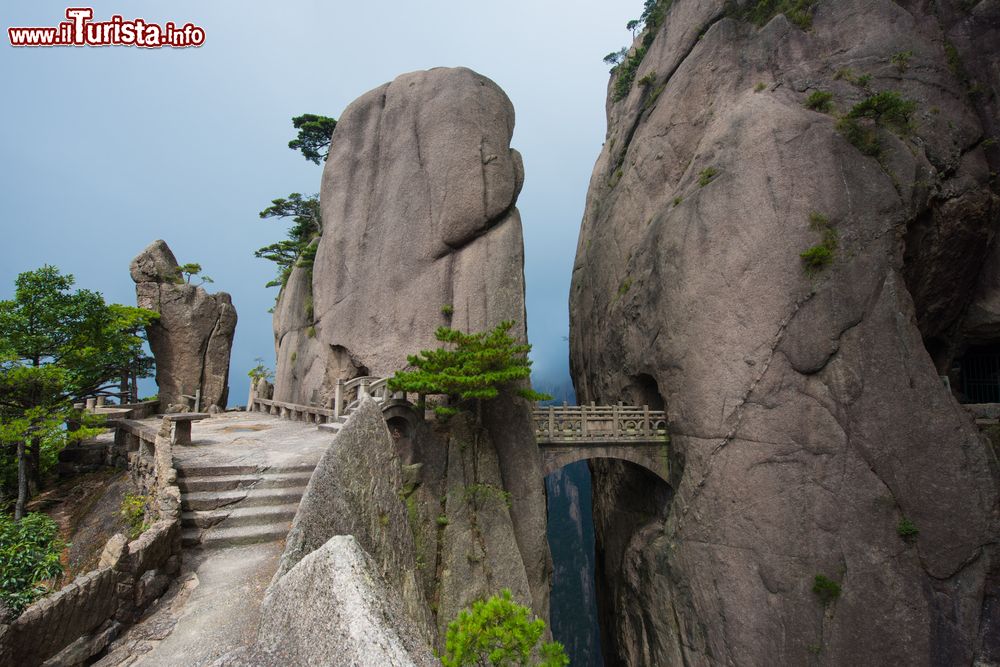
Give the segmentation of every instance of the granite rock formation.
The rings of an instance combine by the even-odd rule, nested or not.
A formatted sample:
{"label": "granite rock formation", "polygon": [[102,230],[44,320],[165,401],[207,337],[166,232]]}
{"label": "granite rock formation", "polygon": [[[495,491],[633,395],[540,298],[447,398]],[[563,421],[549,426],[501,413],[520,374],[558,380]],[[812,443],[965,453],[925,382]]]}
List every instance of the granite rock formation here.
{"label": "granite rock formation", "polygon": [[396,589],[384,580],[379,567],[352,536],[336,536],[306,556],[272,585],[263,602],[258,637],[251,650],[231,664],[267,665],[390,665],[431,667],[440,664],[419,631],[403,611]]}
{"label": "granite rock formation", "polygon": [[[513,334],[526,340],[521,219],[515,204],[524,177],[520,155],[510,147],[515,115],[510,101],[494,82],[466,68],[440,68],[403,75],[359,97],[338,118],[323,176],[321,203],[324,226],[312,268],[294,268],[275,307],[274,327],[277,356],[274,397],[282,401],[321,404],[331,401],[337,380],[366,375],[388,376],[407,365],[407,356],[438,345],[434,331],[445,324],[468,332],[488,329],[507,319],[517,321]],[[495,557],[494,570],[518,571],[526,584],[522,600],[547,619],[550,560],[546,542],[544,488],[530,421],[530,404],[510,395],[489,402],[482,419],[488,434],[484,455],[493,459],[500,493],[510,493],[510,508],[504,510],[512,532],[509,550]],[[441,513],[438,489],[443,493],[452,483],[477,483],[475,479],[449,477],[452,463],[460,473],[459,461],[445,461],[454,434],[426,434],[442,443],[440,449],[425,448],[434,461],[407,461],[423,467],[421,501],[412,501],[424,527]],[[456,580],[467,594],[495,581]]]}
{"label": "granite rock formation", "polygon": [[181,411],[191,402],[182,396],[194,396],[196,389],[201,389],[201,410],[225,410],[227,404],[230,355],[237,317],[230,295],[224,292],[209,295],[202,287],[185,283],[179,271],[179,266],[171,250],[163,240],[156,240],[145,249],[131,263],[130,272],[136,288],[138,306],[161,314],[147,329],[149,344],[156,362],[156,380],[158,385],[160,405],[164,411]]}
{"label": "granite rock formation", "polygon": [[[612,75],[608,105],[608,134],[590,183],[571,290],[571,367],[580,401],[649,403],[668,411],[672,436],[672,485],[626,463],[593,463],[600,599],[605,622],[602,642],[609,664],[963,664],[1000,662],[1000,610],[996,458],[943,380],[970,345],[1000,343],[997,228],[1000,212],[996,174],[1000,169],[1000,5],[997,1],[850,0],[811,3],[811,25],[800,15],[749,16],[744,10],[767,3],[676,0],[659,4],[666,12],[622,97]],[[825,601],[813,589],[818,574],[837,584]]]}

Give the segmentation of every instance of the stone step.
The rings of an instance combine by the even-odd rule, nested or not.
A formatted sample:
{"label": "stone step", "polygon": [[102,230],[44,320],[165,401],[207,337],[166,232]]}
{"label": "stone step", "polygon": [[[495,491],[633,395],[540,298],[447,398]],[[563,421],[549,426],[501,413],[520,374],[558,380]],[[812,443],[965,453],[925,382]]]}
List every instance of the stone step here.
{"label": "stone step", "polygon": [[182,544],[186,547],[200,546],[206,548],[215,548],[253,544],[277,541],[284,539],[287,535],[290,528],[290,522],[254,526],[241,526],[203,530],[196,528],[190,528],[182,530]]}
{"label": "stone step", "polygon": [[340,422],[335,422],[331,423],[322,424],[318,425],[318,430],[326,432],[336,433],[340,431],[344,424]]}
{"label": "stone step", "polygon": [[315,463],[302,463],[298,464],[273,466],[245,465],[177,465],[178,479],[188,477],[240,476],[244,475],[310,472],[315,468]]}
{"label": "stone step", "polygon": [[224,521],[226,528],[237,526],[264,525],[291,522],[298,508],[297,502],[280,505],[271,505],[244,507],[237,505],[232,508],[221,508],[216,510],[196,511],[187,511],[182,513],[181,518],[183,528],[209,528]]}
{"label": "stone step", "polygon": [[271,489],[240,489],[224,491],[205,491],[182,494],[181,505],[183,511],[197,511],[212,510],[238,503],[243,507],[292,504],[296,504],[300,501],[306,486]]}
{"label": "stone step", "polygon": [[178,485],[182,493],[206,491],[218,491],[251,488],[259,489],[270,488],[300,487],[307,485],[312,472],[272,473],[268,471],[267,473],[251,475],[186,476],[178,479]]}

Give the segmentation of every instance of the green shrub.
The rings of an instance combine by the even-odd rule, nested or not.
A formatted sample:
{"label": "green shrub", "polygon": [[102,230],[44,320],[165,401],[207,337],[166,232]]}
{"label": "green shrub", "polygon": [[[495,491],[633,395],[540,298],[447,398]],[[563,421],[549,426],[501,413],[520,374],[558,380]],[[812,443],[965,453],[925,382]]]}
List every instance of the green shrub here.
{"label": "green shrub", "polygon": [[440,307],[440,312],[447,317],[451,317],[454,313],[454,306],[450,304],[446,304]]}
{"label": "green shrub", "polygon": [[511,493],[499,487],[489,484],[477,482],[464,487],[463,492],[464,500],[468,503],[474,503],[481,504],[486,500],[493,499],[503,503],[509,510],[512,505],[512,497]]}
{"label": "green shrub", "polygon": [[897,534],[904,539],[914,537],[919,534],[919,530],[911,520],[903,516],[897,524]]}
{"label": "green shrub", "polygon": [[789,21],[803,30],[809,30],[812,25],[812,8],[817,0],[752,0],[741,8],[736,3],[732,3],[731,13],[742,20],[749,21],[760,27],[764,25],[778,14],[784,14]]}
{"label": "green shrub", "polygon": [[148,508],[150,497],[131,493],[125,495],[119,510],[119,516],[123,521],[130,540],[134,540],[146,530],[149,526],[144,520]]}
{"label": "green shrub", "polygon": [[864,74],[857,77],[854,81],[855,84],[862,88],[866,88],[870,85],[871,79],[871,74]]}
{"label": "green shrub", "polygon": [[308,338],[315,338],[316,336],[316,330],[315,326],[309,326],[306,330],[306,334]]}
{"label": "green shrub", "polygon": [[849,68],[841,68],[835,73],[834,80],[841,80],[854,81],[853,71]]}
{"label": "green shrub", "polygon": [[679,196],[677,196],[673,198],[672,203],[674,207],[675,207],[681,204],[683,200],[683,197]]}
{"label": "green shrub", "polygon": [[504,589],[497,595],[475,602],[470,610],[465,608],[447,627],[445,652],[441,659],[444,667],[529,665],[533,664],[539,667],[564,667],[570,664],[562,645],[557,642],[539,643],[545,630],[545,623],[540,619],[532,619],[528,608],[513,601],[510,589]]}
{"label": "green shrub", "polygon": [[655,84],[656,80],[656,71],[652,71],[643,77],[638,81],[638,85],[642,87],[651,87]]}
{"label": "green shrub", "polygon": [[814,583],[812,589],[813,592],[825,607],[834,601],[839,597],[841,591],[841,587],[836,581],[832,580],[821,574],[817,574],[814,578]]}
{"label": "green shrub", "polygon": [[912,116],[916,109],[916,103],[904,98],[894,91],[883,91],[871,95],[857,104],[837,122],[837,129],[844,135],[846,139],[866,155],[878,155],[880,148],[877,133],[877,127],[885,127],[905,136],[912,131]]}
{"label": "green shrub", "polygon": [[832,101],[833,95],[831,92],[815,90],[810,94],[806,101],[805,106],[810,109],[825,113],[830,111],[832,107]]}
{"label": "green shrub", "polygon": [[754,90],[756,91],[754,92],[761,92],[766,89],[767,85],[763,82],[758,82],[755,86]]}
{"label": "green shrub", "polygon": [[813,246],[799,254],[806,272],[810,275],[814,274],[832,263],[838,244],[838,238],[837,233],[826,216],[814,211],[809,215],[810,228],[821,233],[822,237],[821,243]]}
{"label": "green shrub", "polygon": [[446,527],[450,522],[447,516],[442,514],[437,517],[436,521],[438,526],[442,527]]}
{"label": "green shrub", "polygon": [[811,274],[818,271],[832,263],[833,257],[833,252],[828,248],[822,245],[815,245],[800,253],[800,257],[807,272]]}
{"label": "green shrub", "polygon": [[897,92],[889,90],[873,94],[857,104],[848,112],[847,117],[854,119],[866,118],[874,120],[878,125],[889,127],[903,133],[911,131],[911,118],[916,109],[916,103],[901,96]]}
{"label": "green shrub", "polygon": [[6,514],[0,514],[0,598],[17,614],[38,597],[46,593],[47,589],[43,582],[56,578],[64,571],[59,557],[65,545],[58,535],[58,528],[54,521],[43,514],[29,513],[18,523]]}
{"label": "green shrub", "polygon": [[881,147],[878,140],[877,131],[874,126],[866,126],[859,123],[856,119],[845,117],[838,120],[836,126],[837,130],[844,136],[847,141],[853,145],[862,153],[869,156],[877,156],[880,152]]}
{"label": "green shrub", "polygon": [[624,296],[630,289],[632,282],[631,278],[626,278],[620,285],[617,293],[619,297]]}
{"label": "green shrub", "polygon": [[908,69],[910,60],[913,54],[912,51],[907,51],[903,52],[899,52],[892,55],[890,59],[891,63],[895,65],[900,73],[904,72]]}
{"label": "green shrub", "polygon": [[711,166],[702,170],[699,174],[699,178],[698,182],[700,187],[703,187],[710,183],[713,179],[718,173],[717,169]]}
{"label": "green shrub", "polygon": [[613,94],[613,101],[617,102],[627,97],[630,90],[635,79],[636,73],[647,51],[647,46],[639,46],[616,69],[616,77]]}

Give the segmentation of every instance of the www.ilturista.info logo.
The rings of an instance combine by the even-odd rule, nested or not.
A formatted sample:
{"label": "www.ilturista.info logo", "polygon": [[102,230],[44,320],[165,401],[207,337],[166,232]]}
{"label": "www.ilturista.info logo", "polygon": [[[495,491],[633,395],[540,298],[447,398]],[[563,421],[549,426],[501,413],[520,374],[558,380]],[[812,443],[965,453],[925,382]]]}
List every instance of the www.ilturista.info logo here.
{"label": "www.ilturista.info logo", "polygon": [[190,23],[178,27],[173,21],[161,25],[148,22],[140,18],[125,20],[121,15],[113,15],[109,21],[93,22],[93,8],[67,8],[65,15],[68,20],[54,27],[8,27],[8,34],[11,45],[17,47],[90,46],[134,46],[148,48],[170,47],[175,48],[198,47],[205,43],[205,29]]}

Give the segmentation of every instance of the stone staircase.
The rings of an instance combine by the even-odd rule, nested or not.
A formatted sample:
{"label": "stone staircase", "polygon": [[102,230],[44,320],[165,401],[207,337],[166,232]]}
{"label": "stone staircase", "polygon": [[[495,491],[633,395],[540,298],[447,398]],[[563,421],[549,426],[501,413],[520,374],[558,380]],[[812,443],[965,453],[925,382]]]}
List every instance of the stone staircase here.
{"label": "stone staircase", "polygon": [[207,548],[244,545],[283,540],[287,534],[315,465],[301,465],[265,467],[239,465],[201,466],[178,466],[178,485],[181,491],[182,523],[182,540],[185,547],[201,546]]}

